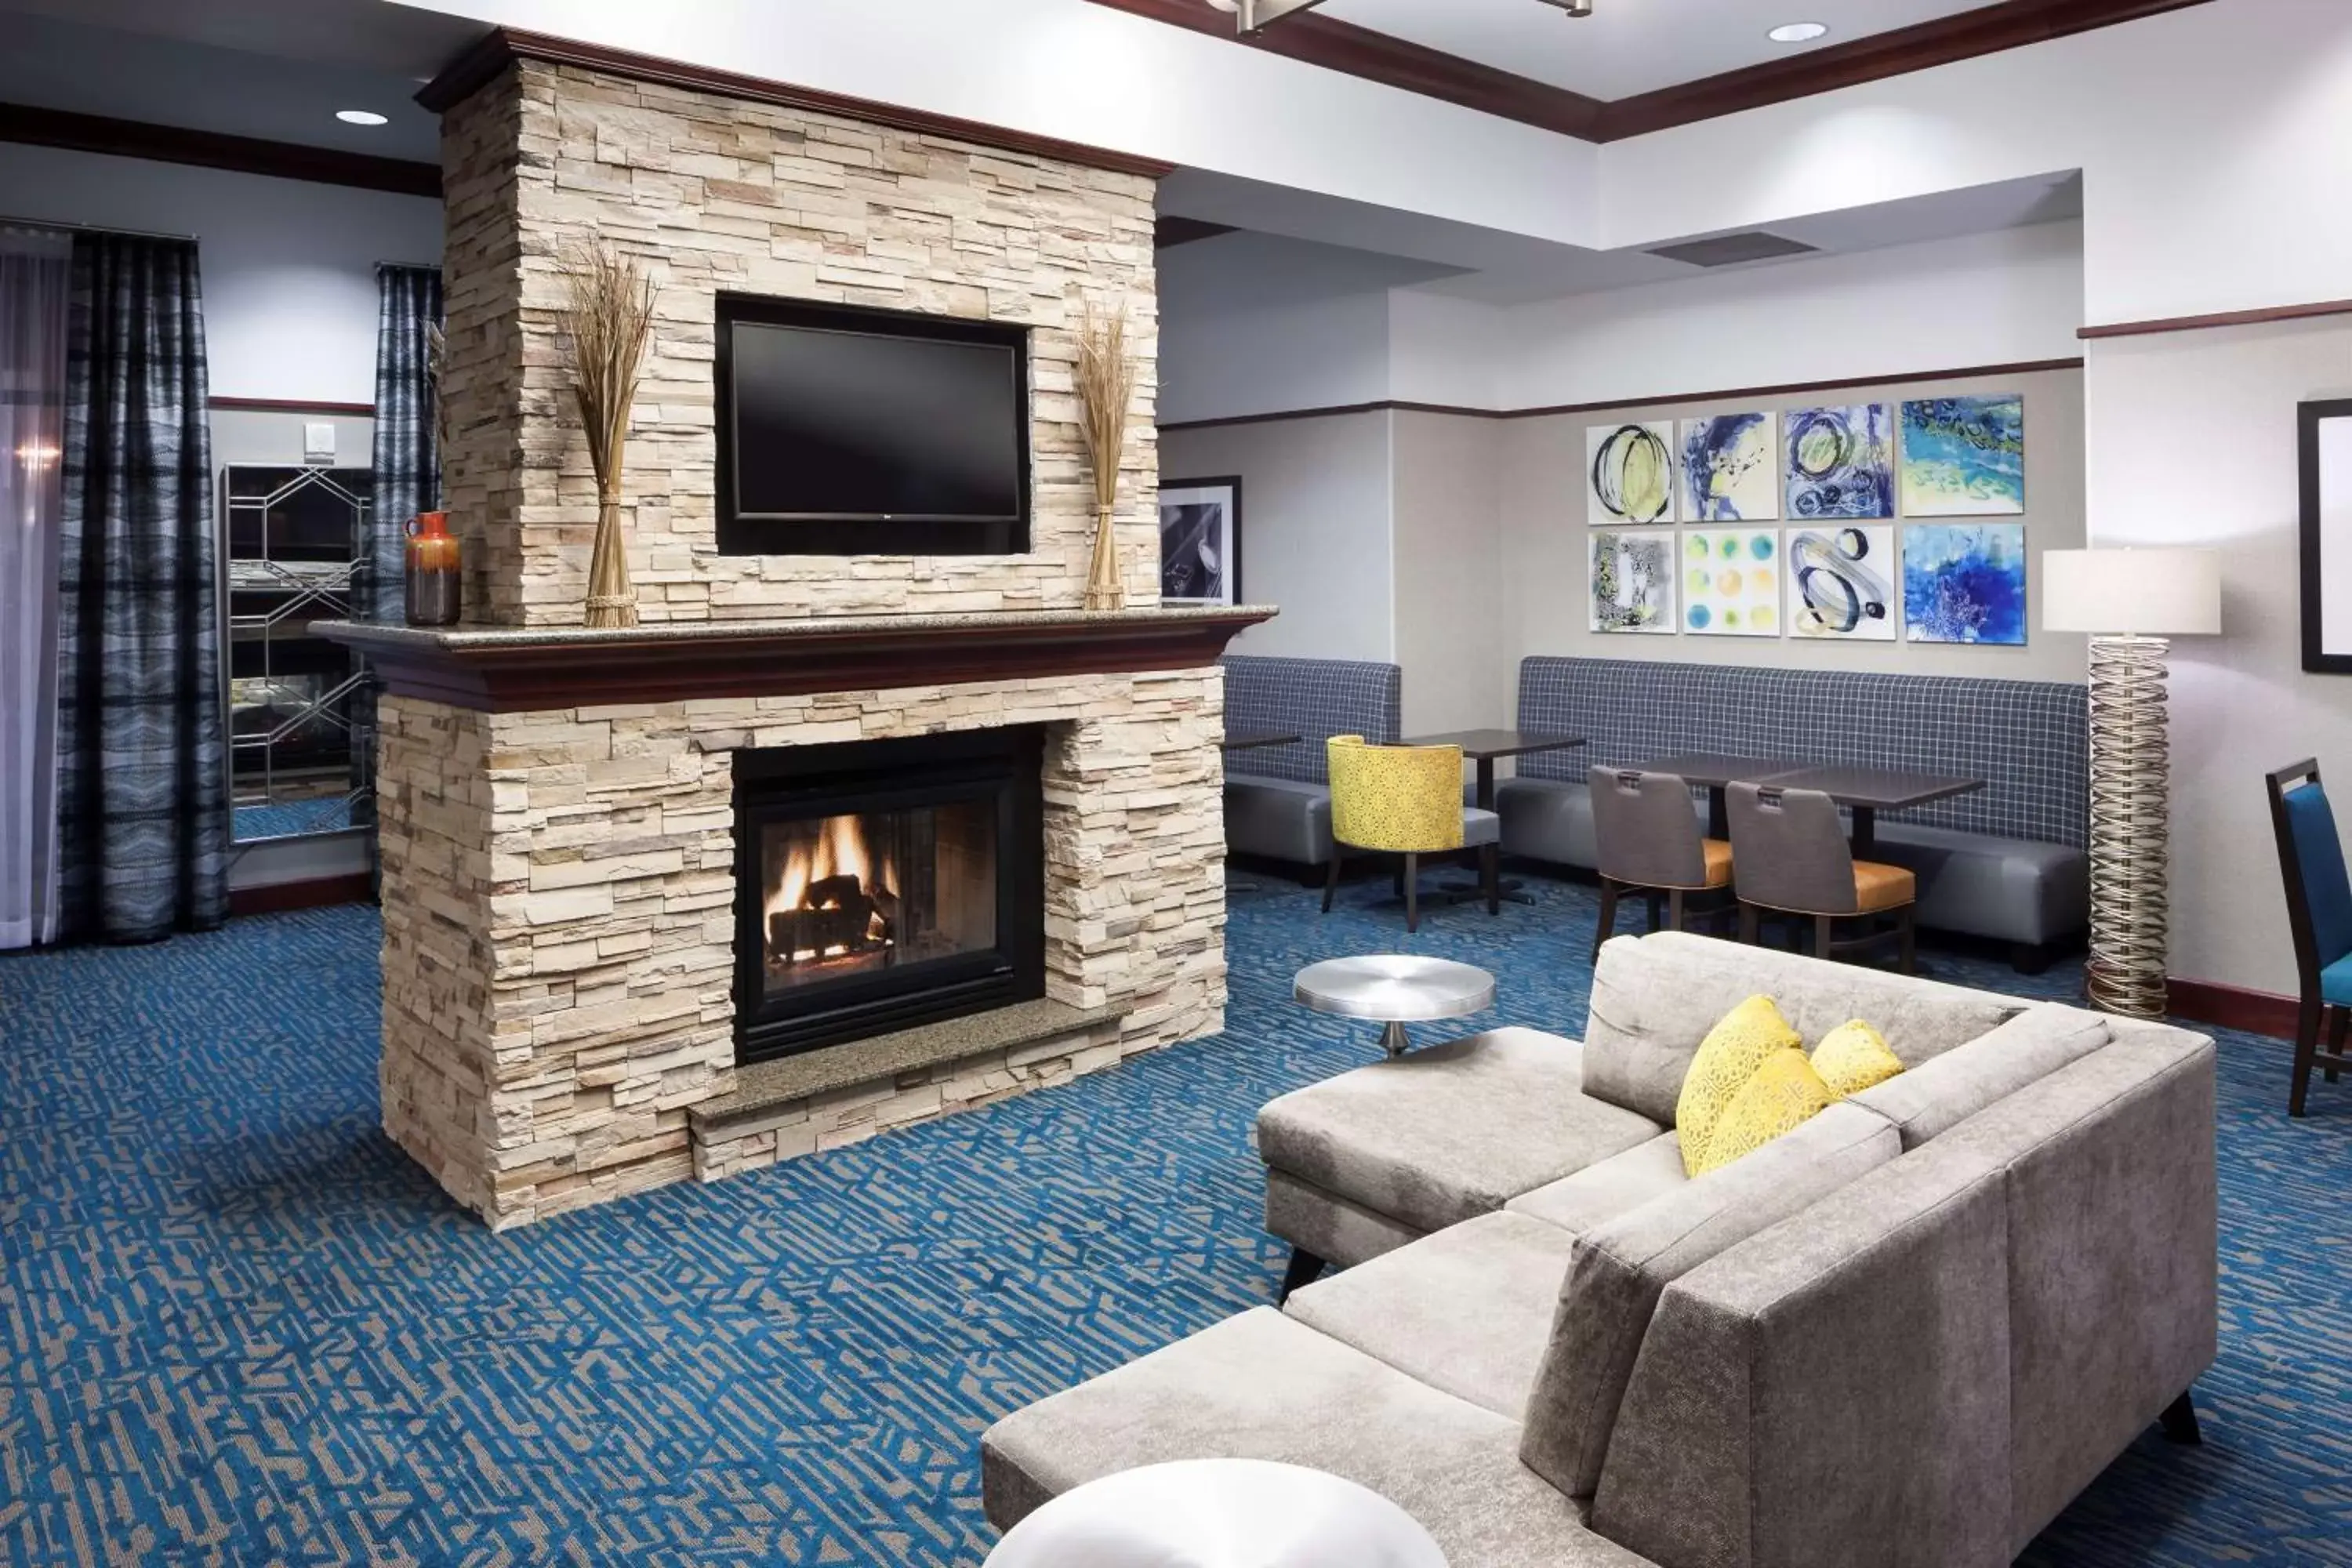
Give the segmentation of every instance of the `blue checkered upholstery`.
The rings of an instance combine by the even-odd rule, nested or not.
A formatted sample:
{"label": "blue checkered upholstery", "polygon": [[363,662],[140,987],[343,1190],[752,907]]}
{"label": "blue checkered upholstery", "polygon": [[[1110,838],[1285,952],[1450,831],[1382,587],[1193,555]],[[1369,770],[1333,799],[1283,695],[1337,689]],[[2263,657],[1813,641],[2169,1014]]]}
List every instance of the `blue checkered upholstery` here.
{"label": "blue checkered upholstery", "polygon": [[1681,752],[1712,752],[1975,776],[1988,781],[1984,790],[1904,812],[1882,814],[1882,820],[1916,822],[1998,837],[2084,847],[2088,824],[2086,693],[2082,686],[1988,679],[1925,677],[1886,673],[1776,669],[1598,658],[1533,657],[1520,664],[1518,724],[1524,731],[1581,733],[1588,747],[1518,759],[1519,775],[1581,781],[1588,766],[1629,764]]}
{"label": "blue checkered upholstery", "polygon": [[1221,660],[1225,672],[1225,731],[1235,736],[1275,733],[1299,734],[1302,743],[1231,752],[1224,759],[1228,777],[1270,777],[1319,784],[1328,784],[1326,741],[1333,734],[1359,734],[1376,743],[1394,743],[1400,740],[1401,672],[1396,664],[1255,656],[1229,656]]}

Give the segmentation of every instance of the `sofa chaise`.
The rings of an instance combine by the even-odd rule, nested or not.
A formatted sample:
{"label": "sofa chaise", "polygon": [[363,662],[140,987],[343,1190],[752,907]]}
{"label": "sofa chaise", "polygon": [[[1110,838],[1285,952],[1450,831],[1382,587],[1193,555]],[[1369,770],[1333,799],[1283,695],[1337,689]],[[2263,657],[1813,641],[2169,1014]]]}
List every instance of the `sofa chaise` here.
{"label": "sofa chaise", "polygon": [[[1259,1118],[1269,1226],[1309,1261],[1349,1268],[998,1422],[982,1439],[984,1505],[1000,1528],[1086,1479],[1146,1463],[1219,1455],[1286,1460],[1335,1472],[1381,1491],[1426,1524],[1458,1568],[1660,1564],[1662,1568],[1793,1568],[1793,1564],[2004,1564],[2149,1424],[2194,1440],[2189,1389],[2216,1352],[2214,1046],[2197,1034],[1667,931],[1603,948],[1584,1041],[1507,1027],[1369,1067],[1271,1101]],[[1810,1041],[1853,1016],[1879,1026],[1907,1068],[1722,1169],[1685,1177],[1672,1122],[1682,1072],[1714,1019],[1763,991]]]}
{"label": "sofa chaise", "polygon": [[1598,866],[1586,771],[1690,752],[1872,766],[1985,778],[1985,789],[1878,818],[1872,857],[1915,871],[1921,926],[2011,943],[2019,968],[2037,970],[2088,924],[2088,741],[2084,688],[2067,684],[1859,672],[1779,669],[1634,660],[1531,657],[1520,664],[1517,721],[1523,731],[1585,735],[1585,748],[1524,757],[1496,792],[1504,853],[1586,869]]}
{"label": "sofa chaise", "polygon": [[1324,867],[1333,856],[1327,742],[1332,735],[1355,734],[1375,743],[1395,743],[1399,738],[1402,675],[1398,667],[1388,663],[1252,656],[1223,658],[1226,734],[1234,736],[1299,735],[1295,744],[1228,752],[1225,759],[1224,810],[1228,851],[1307,867]]}

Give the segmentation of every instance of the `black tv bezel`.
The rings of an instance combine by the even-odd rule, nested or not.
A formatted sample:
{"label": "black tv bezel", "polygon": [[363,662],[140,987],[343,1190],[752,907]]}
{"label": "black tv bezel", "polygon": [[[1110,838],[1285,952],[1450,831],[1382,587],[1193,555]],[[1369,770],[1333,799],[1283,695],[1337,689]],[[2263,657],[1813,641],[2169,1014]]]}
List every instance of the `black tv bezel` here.
{"label": "black tv bezel", "polygon": [[[1030,552],[1032,479],[1029,331],[1026,326],[760,296],[719,293],[715,303],[718,550],[721,555],[1019,555]],[[1017,512],[1000,516],[762,513],[745,517],[738,509],[732,336],[739,322],[869,337],[988,345],[1008,349],[1012,366],[1017,464]]]}

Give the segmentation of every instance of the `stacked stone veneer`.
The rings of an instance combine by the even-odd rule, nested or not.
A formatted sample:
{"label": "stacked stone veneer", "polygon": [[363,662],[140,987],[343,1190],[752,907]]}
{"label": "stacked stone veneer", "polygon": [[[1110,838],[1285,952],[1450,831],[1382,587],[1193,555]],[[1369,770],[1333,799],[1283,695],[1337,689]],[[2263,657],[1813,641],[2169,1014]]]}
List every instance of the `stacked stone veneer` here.
{"label": "stacked stone veneer", "polygon": [[970,687],[490,714],[402,697],[382,702],[379,793],[385,927],[383,1103],[386,1130],[457,1198],[501,1226],[695,1174],[688,1108],[733,1089],[734,889],[732,751],[893,736],[1008,724],[1043,724],[1047,996],[1083,1008],[1120,1008],[1121,1022],[1071,1038],[971,1058],[792,1104],[702,1163],[710,1178],[1013,1094],[1221,1026],[1224,994],[1220,672],[1213,668],[1169,674],[1101,675]]}
{"label": "stacked stone veneer", "polygon": [[[521,61],[444,116],[448,406],[456,429],[445,454],[447,507],[467,550],[467,618],[519,625],[580,625],[595,508],[594,486],[560,350],[561,261],[567,247],[595,238],[642,260],[657,285],[656,314],[625,468],[630,562],[644,620],[1075,607],[1082,603],[1095,522],[1072,383],[1080,308],[1126,306],[1138,376],[1118,529],[1124,577],[1134,603],[1157,603],[1153,181],[845,119],[632,80],[568,66]],[[715,304],[720,291],[905,310],[1031,326],[1033,552],[1026,557],[742,558],[716,553]]]}

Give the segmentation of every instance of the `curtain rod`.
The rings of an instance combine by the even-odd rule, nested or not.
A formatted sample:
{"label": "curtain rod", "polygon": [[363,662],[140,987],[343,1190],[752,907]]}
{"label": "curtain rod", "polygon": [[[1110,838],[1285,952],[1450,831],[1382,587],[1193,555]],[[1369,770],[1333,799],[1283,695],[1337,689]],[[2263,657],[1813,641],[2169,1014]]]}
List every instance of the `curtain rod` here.
{"label": "curtain rod", "polygon": [[38,228],[67,232],[83,232],[199,244],[198,237],[130,229],[110,226],[0,215],[0,226]]}
{"label": "curtain rod", "polygon": [[393,268],[404,269],[438,271],[443,270],[440,263],[426,263],[383,260],[380,259],[373,264],[377,268]]}

